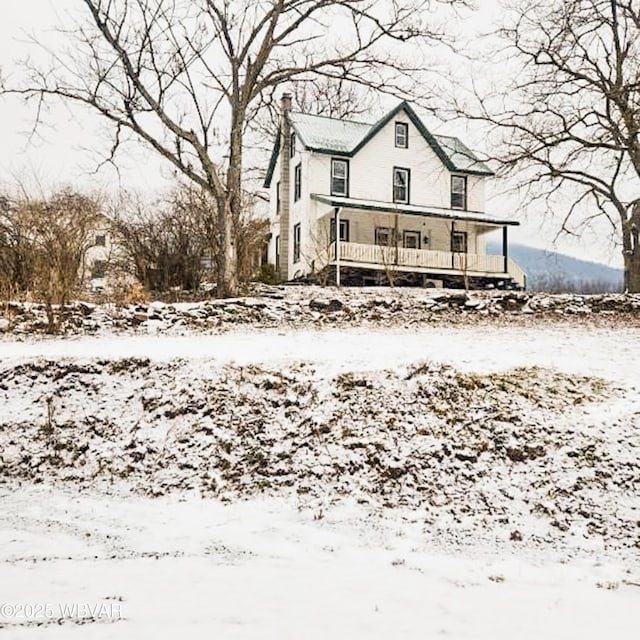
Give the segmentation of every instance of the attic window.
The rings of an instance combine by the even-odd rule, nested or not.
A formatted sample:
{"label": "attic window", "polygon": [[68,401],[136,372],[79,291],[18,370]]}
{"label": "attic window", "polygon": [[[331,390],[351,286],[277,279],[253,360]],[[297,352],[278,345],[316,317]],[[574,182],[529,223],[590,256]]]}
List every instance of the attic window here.
{"label": "attic window", "polygon": [[395,124],[395,146],[399,148],[408,148],[408,127],[407,123],[397,122]]}
{"label": "attic window", "polygon": [[102,233],[98,234],[96,234],[95,239],[95,246],[102,246],[102,247],[106,246],[106,235]]}

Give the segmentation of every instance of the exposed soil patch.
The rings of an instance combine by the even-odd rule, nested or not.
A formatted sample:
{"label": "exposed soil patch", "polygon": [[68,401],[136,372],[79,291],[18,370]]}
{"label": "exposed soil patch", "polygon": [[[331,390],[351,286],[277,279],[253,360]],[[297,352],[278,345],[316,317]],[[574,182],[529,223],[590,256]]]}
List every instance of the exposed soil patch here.
{"label": "exposed soil patch", "polygon": [[596,410],[600,403],[614,403],[621,392],[598,378],[565,375],[540,368],[518,368],[503,374],[471,375],[430,361],[397,371],[353,372],[323,379],[310,365],[295,364],[278,371],[254,365],[213,368],[178,360],[160,363],[130,358],[122,360],[77,362],[40,360],[0,370],[0,402],[5,408],[0,415],[0,480],[71,483],[80,487],[116,485],[154,496],[187,489],[228,500],[260,493],[293,493],[303,500],[337,500],[346,494],[372,506],[404,506],[425,508],[434,527],[506,529],[521,538],[570,535],[596,536],[613,546],[634,546],[640,539],[636,497],[640,488],[640,461],[629,453],[640,446],[638,414],[603,423]]}

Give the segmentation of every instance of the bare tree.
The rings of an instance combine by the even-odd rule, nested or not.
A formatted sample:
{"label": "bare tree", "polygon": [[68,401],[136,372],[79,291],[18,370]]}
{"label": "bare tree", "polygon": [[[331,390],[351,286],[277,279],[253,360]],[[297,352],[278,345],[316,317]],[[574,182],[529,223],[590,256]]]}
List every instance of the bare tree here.
{"label": "bare tree", "polygon": [[85,16],[65,32],[70,43],[67,51],[53,52],[50,68],[27,65],[24,81],[3,91],[41,102],[50,96],[85,105],[108,121],[113,126],[113,143],[108,160],[112,162],[128,133],[141,140],[173,165],[177,171],[215,198],[217,208],[218,264],[218,296],[231,296],[237,293],[237,248],[234,241],[234,227],[241,213],[244,144],[248,126],[265,106],[274,102],[274,91],[286,82],[321,76],[396,93],[419,85],[417,73],[427,67],[419,57],[421,47],[404,47],[410,41],[418,43],[442,38],[434,25],[433,6],[465,5],[465,0],[256,0],[252,2],[201,0],[77,0]]}
{"label": "bare tree", "polygon": [[8,292],[28,293],[44,302],[48,321],[48,332],[53,333],[58,331],[67,306],[71,299],[82,287],[86,253],[92,241],[92,232],[99,223],[100,207],[98,200],[69,190],[62,190],[49,197],[34,199],[24,196],[18,199],[4,209],[0,234],[0,266],[3,270]]}
{"label": "bare tree", "polygon": [[542,202],[561,219],[561,230],[576,234],[595,219],[605,219],[613,235],[621,240],[625,271],[625,289],[640,292],[640,81],[640,4],[626,0],[519,0],[512,9],[512,18],[501,34],[507,41],[505,68],[514,79],[509,83],[502,82],[498,92],[483,95],[472,112],[465,107],[462,112],[495,125],[501,133],[504,152],[500,157],[505,174],[519,176],[518,186],[526,190],[530,202]]}
{"label": "bare tree", "polygon": [[[216,201],[205,191],[190,184],[179,184],[169,194],[159,201],[149,202],[126,193],[113,203],[110,216],[117,244],[121,249],[113,267],[136,278],[147,289],[162,292],[174,287],[193,292],[199,288],[204,277],[214,274],[218,248],[215,224],[217,216]],[[234,231],[237,248],[239,282],[247,282],[259,268],[261,252],[267,241],[268,221],[252,217],[251,196],[246,196],[243,201],[243,209]]]}
{"label": "bare tree", "polygon": [[[349,82],[341,78],[325,77],[320,77],[311,81],[306,79],[292,82],[292,102],[296,111],[316,115],[320,115],[340,119],[352,120],[363,119],[374,111],[374,96],[370,88]],[[270,140],[274,140],[280,128],[280,109],[278,104],[268,103],[261,116],[255,123],[256,130]]]}
{"label": "bare tree", "polygon": [[377,260],[382,264],[387,282],[390,287],[394,286],[400,275],[399,268],[400,239],[399,224],[399,217],[396,213],[393,217],[393,226],[387,226],[390,222],[389,218],[385,217],[381,220],[378,216],[374,220],[376,231],[376,245],[377,249],[376,256]]}
{"label": "bare tree", "polygon": [[196,290],[200,285],[203,272],[203,259],[208,253],[210,245],[208,223],[212,216],[192,190],[179,187],[170,193],[166,201],[149,203],[138,197],[125,194],[114,204],[111,216],[115,240],[121,251],[113,266],[119,271],[128,273],[139,281],[146,290],[165,291],[172,287],[178,287],[183,290]]}

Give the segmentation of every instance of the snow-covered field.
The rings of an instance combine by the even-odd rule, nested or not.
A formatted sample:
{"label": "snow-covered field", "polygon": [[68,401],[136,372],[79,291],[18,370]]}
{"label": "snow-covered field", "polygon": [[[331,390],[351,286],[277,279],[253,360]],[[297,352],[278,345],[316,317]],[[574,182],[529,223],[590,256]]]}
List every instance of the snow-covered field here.
{"label": "snow-covered field", "polygon": [[[576,323],[550,327],[393,328],[290,331],[266,330],[197,336],[110,336],[0,342],[0,634],[10,638],[379,638],[637,638],[640,621],[640,485],[638,457],[640,450],[640,329],[585,328]],[[403,490],[404,476],[388,481],[397,486],[392,507],[362,497],[373,472],[369,467],[339,481],[350,489],[336,497],[314,458],[311,469],[325,493],[315,485],[301,494],[299,473],[294,479],[299,494],[278,490],[203,498],[195,487],[148,498],[124,481],[88,483],[82,467],[96,461],[75,457],[74,477],[28,475],[19,459],[26,451],[45,470],[49,462],[28,443],[12,442],[9,430],[31,440],[31,424],[46,421],[47,397],[55,397],[55,411],[48,422],[67,424],[75,414],[112,421],[119,411],[122,423],[141,421],[147,432],[190,389],[197,401],[204,382],[230,385],[245,374],[273,386],[277,370],[326,391],[327,422],[367,391],[364,402],[374,405],[377,393],[414,394],[438,409],[437,398],[422,396],[443,376],[468,394],[456,396],[467,403],[488,388],[481,402],[437,418],[454,430],[466,408],[472,415],[468,426],[487,418],[493,401],[505,403],[504,379],[491,376],[528,366],[512,378],[520,380],[511,418],[487,421],[505,429],[517,418],[509,437],[520,437],[518,429],[538,429],[544,457],[515,462],[492,445],[473,460],[445,461],[454,505],[438,503],[439,495]],[[467,478],[475,501],[476,476],[482,479],[486,504],[473,513],[456,513],[455,485]],[[385,440],[370,442],[387,453],[397,446],[419,475],[420,450],[406,448],[412,442],[385,422]],[[600,517],[591,529],[588,516],[571,512],[572,494],[563,502],[554,494],[596,479],[575,497]],[[544,490],[549,508],[568,503],[567,512],[533,517],[525,507]],[[441,424],[431,421],[419,435],[440,446]],[[335,442],[313,433],[324,457],[338,455]],[[138,373],[120,370],[134,358],[151,360]],[[572,440],[582,453],[591,440],[598,446],[591,459],[570,451]],[[386,416],[409,416],[380,396]],[[426,362],[434,367],[410,382],[411,372]],[[571,391],[571,404],[551,397],[558,389]],[[626,482],[606,477],[607,469],[619,469]],[[138,393],[161,409],[140,408]],[[274,437],[293,442],[283,424]],[[145,478],[149,468],[136,467],[131,477]],[[346,396],[336,399],[336,375]],[[429,494],[433,502],[423,506],[418,499]],[[433,362],[451,365],[441,371]],[[371,421],[356,428],[371,430]]]}

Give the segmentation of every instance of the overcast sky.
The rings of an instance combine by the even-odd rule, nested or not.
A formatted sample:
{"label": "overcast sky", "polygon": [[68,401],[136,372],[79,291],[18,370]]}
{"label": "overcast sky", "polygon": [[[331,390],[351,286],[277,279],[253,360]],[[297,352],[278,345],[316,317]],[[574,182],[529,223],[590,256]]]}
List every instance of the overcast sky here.
{"label": "overcast sky", "polygon": [[[37,135],[30,135],[33,122],[34,109],[25,107],[18,99],[0,100],[0,183],[10,185],[19,180],[32,184],[38,181],[46,187],[70,184],[113,192],[121,187],[149,192],[167,187],[173,170],[150,153],[131,151],[119,166],[119,173],[111,167],[104,167],[95,175],[95,170],[100,158],[99,152],[108,147],[109,141],[99,120],[89,115],[71,111],[62,105],[52,108],[45,113],[46,126],[41,128]],[[35,52],[33,46],[27,42],[31,33],[38,38],[54,39],[53,27],[63,21],[69,11],[77,10],[80,0],[22,0],[4,9],[0,27],[0,65],[4,76],[20,73],[15,61]],[[606,230],[591,233],[579,240],[562,237],[554,244],[557,227],[540,212],[531,214],[526,219],[518,215],[517,201],[489,198],[486,212],[496,216],[521,219],[521,226],[511,232],[511,240],[542,248],[559,250],[581,258],[597,260],[620,267],[619,251],[604,237]],[[468,35],[477,31],[489,31],[500,17],[499,0],[477,0],[478,10],[464,27]],[[438,128],[443,132],[466,136],[444,124]],[[487,69],[485,73],[501,74],[501,69]]]}

